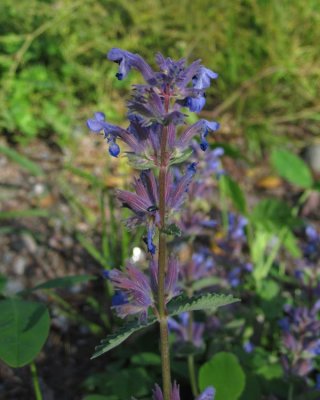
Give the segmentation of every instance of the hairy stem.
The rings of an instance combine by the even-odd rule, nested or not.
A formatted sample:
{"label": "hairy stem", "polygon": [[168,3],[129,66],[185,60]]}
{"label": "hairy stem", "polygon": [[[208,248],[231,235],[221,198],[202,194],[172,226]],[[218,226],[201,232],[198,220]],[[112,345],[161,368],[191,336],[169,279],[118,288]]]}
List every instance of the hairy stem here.
{"label": "hairy stem", "polygon": [[[168,324],[165,301],[165,278],[167,263],[166,235],[162,231],[165,226],[166,208],[165,194],[166,192],[166,181],[168,169],[167,154],[168,127],[164,127],[162,132],[161,141],[160,171],[159,174],[159,204],[160,224],[158,266],[158,305],[160,328],[160,343],[161,351],[163,391],[164,400],[170,400],[171,388],[171,382],[170,359],[168,333]],[[165,106],[166,112],[168,112],[170,99],[169,96],[165,96]]]}

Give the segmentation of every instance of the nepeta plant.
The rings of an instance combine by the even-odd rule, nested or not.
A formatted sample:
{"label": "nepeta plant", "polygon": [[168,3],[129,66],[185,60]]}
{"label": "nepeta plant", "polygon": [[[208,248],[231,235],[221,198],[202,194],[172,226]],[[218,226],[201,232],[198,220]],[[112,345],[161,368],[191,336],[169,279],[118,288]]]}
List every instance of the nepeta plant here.
{"label": "nepeta plant", "polygon": [[[107,271],[106,276],[112,283],[116,291],[113,300],[113,308],[119,317],[129,319],[118,331],[108,337],[96,350],[95,357],[115,347],[136,331],[157,322],[160,326],[160,344],[162,364],[162,390],[156,385],[153,396],[154,400],[180,400],[178,384],[171,384],[171,377],[168,332],[168,321],[172,316],[201,309],[214,310],[220,306],[237,301],[230,296],[207,293],[189,298],[179,291],[178,285],[179,265],[173,254],[169,254],[167,247],[168,236],[181,233],[176,223],[190,185],[196,173],[197,161],[189,160],[192,155],[195,136],[200,138],[199,148],[205,152],[208,147],[207,135],[219,128],[218,122],[201,119],[186,128],[187,115],[183,111],[184,107],[193,112],[200,112],[206,103],[205,92],[209,87],[212,79],[217,79],[217,74],[201,65],[199,60],[186,67],[185,59],[174,61],[157,53],[156,60],[159,71],[154,71],[141,56],[119,49],[114,48],[108,52],[108,59],[117,63],[119,67],[116,77],[120,80],[124,79],[132,68],[139,70],[146,83],[134,85],[132,95],[128,103],[128,115],[129,125],[127,129],[108,123],[103,112],[98,112],[86,123],[91,131],[98,133],[102,132],[109,146],[109,153],[116,158],[120,155],[118,139],[124,142],[128,149],[126,155],[131,166],[140,171],[140,177],[134,179],[134,192],[118,190],[116,194],[122,205],[132,210],[132,215],[126,222],[130,229],[142,225],[145,229],[145,241],[149,255],[149,274],[144,274],[136,265],[128,264],[124,270],[115,270]],[[212,400],[214,396],[214,388],[207,388],[197,400]],[[217,169],[217,157],[221,154],[220,150],[212,155],[210,169]],[[189,165],[183,167],[177,175],[174,170],[180,164],[189,161]],[[176,330],[183,336],[183,326]],[[195,340],[199,333],[195,332]]]}

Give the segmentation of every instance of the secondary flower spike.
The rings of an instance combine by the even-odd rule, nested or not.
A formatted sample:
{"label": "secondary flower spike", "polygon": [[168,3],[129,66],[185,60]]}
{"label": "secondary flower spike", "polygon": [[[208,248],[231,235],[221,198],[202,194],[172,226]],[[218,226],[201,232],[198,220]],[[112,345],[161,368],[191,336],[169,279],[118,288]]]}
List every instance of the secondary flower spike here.
{"label": "secondary flower spike", "polygon": [[[215,390],[213,387],[209,387],[203,391],[195,400],[214,400],[215,396]],[[174,382],[171,392],[170,400],[181,400],[180,397],[179,384],[178,386],[176,382]],[[153,400],[164,400],[161,388],[157,385],[156,385],[154,390],[153,393]]]}

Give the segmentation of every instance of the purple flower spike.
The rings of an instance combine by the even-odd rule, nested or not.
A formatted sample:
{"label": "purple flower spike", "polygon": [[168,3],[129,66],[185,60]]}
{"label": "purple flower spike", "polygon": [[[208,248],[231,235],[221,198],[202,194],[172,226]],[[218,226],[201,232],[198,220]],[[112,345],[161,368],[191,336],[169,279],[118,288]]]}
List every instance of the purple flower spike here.
{"label": "purple flower spike", "polygon": [[[214,400],[215,394],[215,390],[213,387],[209,387],[205,389],[203,393],[194,400]],[[180,400],[179,387],[176,382],[174,382],[171,393],[170,400]],[[157,385],[155,385],[155,389],[153,392],[153,399],[151,400],[163,400],[163,396],[161,388]]]}
{"label": "purple flower spike", "polygon": [[154,74],[151,68],[140,55],[116,48],[113,48],[108,52],[107,57],[109,60],[113,61],[119,65],[119,69],[116,77],[120,80],[125,78],[129,72],[132,67],[140,71],[146,81],[150,80]]}
{"label": "purple flower spike", "polygon": [[112,307],[120,318],[124,318],[129,315],[138,314],[142,320],[146,320],[149,307],[153,306],[154,302],[152,290],[148,279],[146,275],[142,273],[139,269],[130,264],[128,264],[125,272],[117,270],[109,270],[108,277],[117,291],[115,296],[113,299],[113,305]]}
{"label": "purple flower spike", "polygon": [[192,79],[193,87],[196,89],[200,89],[200,90],[209,88],[210,87],[211,79],[216,79],[218,78],[218,74],[207,68],[203,67],[201,67],[198,72]]}

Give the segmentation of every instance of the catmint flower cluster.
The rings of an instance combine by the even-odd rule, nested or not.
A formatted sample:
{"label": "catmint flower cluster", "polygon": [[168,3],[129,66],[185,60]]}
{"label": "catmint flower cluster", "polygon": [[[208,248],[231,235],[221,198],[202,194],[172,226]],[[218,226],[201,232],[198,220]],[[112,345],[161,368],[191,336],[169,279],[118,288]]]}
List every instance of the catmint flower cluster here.
{"label": "catmint flower cluster", "polygon": [[317,317],[320,307],[320,300],[310,309],[303,307],[294,308],[290,307],[287,307],[287,314],[283,319],[279,321],[279,325],[282,331],[282,335],[283,353],[281,359],[283,368],[288,375],[294,375],[302,377],[306,377],[315,367],[314,362],[315,357],[320,355],[320,321],[318,321]]}
{"label": "catmint flower cluster", "polygon": [[[160,337],[163,379],[163,387],[156,386],[153,395],[153,400],[180,400],[179,387],[176,383],[171,385],[168,330],[167,304],[181,292],[178,286],[179,263],[173,255],[167,256],[166,237],[180,230],[176,225],[178,211],[180,214],[189,191],[194,190],[197,195],[201,195],[201,187],[192,189],[192,182],[198,167],[197,152],[205,152],[209,146],[209,133],[216,131],[219,127],[218,122],[201,119],[188,127],[186,110],[199,113],[206,103],[206,91],[217,74],[202,65],[199,60],[187,65],[184,59],[176,61],[156,54],[157,71],[153,69],[141,56],[118,48],[112,48],[108,54],[108,59],[118,64],[117,79],[124,80],[132,68],[139,71],[146,82],[133,86],[132,94],[127,103],[128,113],[128,127],[120,127],[107,121],[104,113],[100,111],[87,121],[88,129],[97,134],[102,134],[108,145],[109,155],[117,157],[121,156],[120,140],[124,145],[129,164],[140,173],[134,179],[132,191],[117,190],[116,195],[121,205],[131,211],[133,215],[125,222],[129,229],[144,227],[144,241],[149,254],[148,271],[142,271],[138,266],[128,263],[121,269],[114,269],[105,273],[106,278],[112,283],[115,290],[111,305],[119,317],[124,318],[135,316],[141,323],[146,322],[151,314],[157,319],[160,325]],[[222,174],[219,159],[224,151],[217,149],[208,155],[208,173]],[[171,321],[180,337],[185,337],[185,316],[179,322]],[[207,388],[196,400],[213,400],[215,392],[214,388]],[[203,327],[194,323],[194,343],[200,345]],[[195,150],[195,138],[198,138],[197,150]]]}

